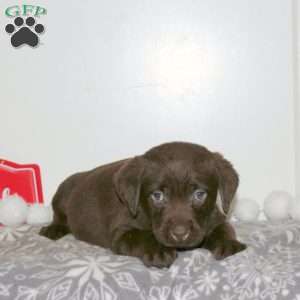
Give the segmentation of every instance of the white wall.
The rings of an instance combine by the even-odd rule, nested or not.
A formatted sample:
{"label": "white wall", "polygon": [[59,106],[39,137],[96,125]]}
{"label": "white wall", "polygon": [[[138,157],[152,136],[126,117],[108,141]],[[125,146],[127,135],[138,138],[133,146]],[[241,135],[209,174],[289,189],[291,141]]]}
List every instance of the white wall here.
{"label": "white wall", "polygon": [[295,183],[296,194],[298,199],[300,200],[300,181],[299,183],[300,176],[300,117],[299,119],[300,113],[300,102],[299,104],[300,96],[300,5],[299,0],[293,0],[292,4],[293,4],[292,8],[293,12],[293,18],[292,26],[293,24],[294,57],[293,56],[294,61],[293,67],[294,73],[294,101],[295,105],[294,110],[295,128],[294,132],[295,140],[295,164],[296,168],[295,177],[296,178]]}
{"label": "white wall", "polygon": [[12,5],[12,1],[2,0],[0,4],[0,110],[0,157],[21,162],[38,162],[42,168],[45,195],[48,202],[60,181],[68,174],[104,163],[144,152],[148,148],[161,142],[180,140],[196,142],[221,152],[233,162],[241,176],[240,196],[253,197],[260,202],[272,189],[283,189],[293,193],[295,188],[295,171],[293,91],[293,61],[292,2],[279,0],[201,0],[181,0],[81,1],[30,1],[47,8],[49,14],[39,19],[46,27],[46,31],[41,37],[42,44],[34,50],[26,46],[16,50],[11,46],[7,35],[3,28],[10,21],[4,14],[5,8]]}

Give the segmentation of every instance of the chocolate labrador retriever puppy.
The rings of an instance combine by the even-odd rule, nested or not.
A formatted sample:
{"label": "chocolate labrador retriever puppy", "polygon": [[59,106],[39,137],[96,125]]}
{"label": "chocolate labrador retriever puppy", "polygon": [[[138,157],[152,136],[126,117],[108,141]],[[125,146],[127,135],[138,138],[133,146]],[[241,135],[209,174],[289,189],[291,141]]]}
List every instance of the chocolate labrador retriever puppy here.
{"label": "chocolate labrador retriever puppy", "polygon": [[[108,248],[118,254],[139,257],[147,266],[166,267],[170,266],[175,259],[178,250],[202,247],[211,251],[216,259],[221,259],[243,250],[247,247],[237,240],[233,229],[230,224],[226,222],[226,217],[238,185],[238,176],[232,165],[219,154],[211,152],[202,146],[189,143],[173,142],[160,145],[149,150],[143,155],[105,165],[89,171],[76,174],[66,179],[59,187],[53,199],[54,218],[52,224],[41,229],[40,234],[54,240],[58,239],[71,232],[77,238],[86,242]],[[216,201],[219,194],[221,205]]]}

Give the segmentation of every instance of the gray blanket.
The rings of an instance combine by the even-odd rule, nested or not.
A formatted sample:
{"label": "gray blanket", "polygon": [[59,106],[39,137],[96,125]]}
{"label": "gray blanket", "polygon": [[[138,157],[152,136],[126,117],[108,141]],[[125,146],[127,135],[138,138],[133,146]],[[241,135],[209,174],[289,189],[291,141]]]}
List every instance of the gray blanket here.
{"label": "gray blanket", "polygon": [[172,299],[179,300],[205,299],[224,300],[273,299],[300,300],[300,223],[287,221],[281,224],[272,224],[264,222],[253,224],[234,223],[235,227],[241,240],[248,244],[248,249],[238,254],[221,261],[216,261],[208,251],[203,249],[181,252],[173,265],[168,269],[147,268],[136,258],[114,255],[110,251],[75,240],[73,236],[69,235],[56,242],[47,239],[38,235],[38,227],[23,226],[13,229],[4,227],[0,228],[0,299],[25,300],[33,300],[37,299],[50,300],[72,299],[83,300],[113,300],[117,299],[162,300]]}

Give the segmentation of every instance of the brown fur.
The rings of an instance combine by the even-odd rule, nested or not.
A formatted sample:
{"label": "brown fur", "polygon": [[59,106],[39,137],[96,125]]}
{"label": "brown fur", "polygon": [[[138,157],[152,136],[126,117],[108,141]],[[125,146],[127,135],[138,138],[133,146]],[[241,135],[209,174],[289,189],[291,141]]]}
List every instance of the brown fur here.
{"label": "brown fur", "polygon": [[[219,154],[211,152],[204,147],[190,143],[174,142],[160,145],[149,150],[143,155],[102,166],[90,171],[76,174],[66,179],[59,187],[53,199],[54,218],[53,223],[41,230],[41,234],[52,239],[57,239],[68,233],[73,233],[76,238],[94,244],[111,249],[118,254],[140,257],[147,266],[168,267],[174,261],[178,250],[202,247],[210,250],[214,255],[216,259],[221,259],[245,249],[245,245],[237,241],[232,227],[225,220],[238,185],[238,176],[232,165]],[[218,191],[222,201],[222,210],[217,206],[216,202]],[[153,196],[157,190],[163,197],[159,200]],[[201,203],[204,190],[206,197]]]}

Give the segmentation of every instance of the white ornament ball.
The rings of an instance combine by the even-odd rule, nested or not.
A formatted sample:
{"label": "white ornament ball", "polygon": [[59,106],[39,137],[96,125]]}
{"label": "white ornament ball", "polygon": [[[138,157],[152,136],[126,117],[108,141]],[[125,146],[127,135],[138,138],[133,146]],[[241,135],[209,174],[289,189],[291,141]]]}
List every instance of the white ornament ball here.
{"label": "white ornament ball", "polygon": [[241,221],[247,222],[251,222],[256,221],[259,215],[260,211],[260,209],[258,204],[255,200],[244,198],[237,200],[233,213],[236,218]]}
{"label": "white ornament ball", "polygon": [[273,191],[265,198],[264,205],[264,211],[265,215],[269,220],[274,221],[279,221],[284,220],[288,218],[289,214],[290,205],[292,201],[292,196],[288,193],[284,191]]}
{"label": "white ornament ball", "polygon": [[41,204],[35,203],[37,204],[30,205],[28,210],[27,221],[28,224],[33,225],[39,224],[50,223],[52,220],[52,211],[51,207],[43,206],[45,205]]}
{"label": "white ornament ball", "polygon": [[289,211],[290,216],[295,220],[300,221],[300,198],[295,198],[297,199],[293,199],[290,204]]}
{"label": "white ornament ball", "polygon": [[6,196],[1,202],[0,213],[0,223],[1,223],[7,226],[17,226],[23,224],[26,220],[28,209],[27,203],[23,200],[23,198],[15,194],[15,195]]}

